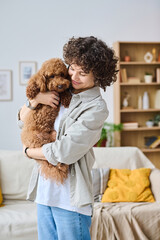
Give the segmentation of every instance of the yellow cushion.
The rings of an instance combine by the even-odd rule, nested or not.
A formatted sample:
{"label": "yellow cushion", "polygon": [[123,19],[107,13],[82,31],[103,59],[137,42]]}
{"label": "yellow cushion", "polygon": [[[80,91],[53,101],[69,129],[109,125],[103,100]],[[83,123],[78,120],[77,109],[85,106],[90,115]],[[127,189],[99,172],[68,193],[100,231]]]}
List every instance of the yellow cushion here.
{"label": "yellow cushion", "polygon": [[0,208],[2,206],[3,198],[2,196],[1,189],[0,190]]}
{"label": "yellow cushion", "polygon": [[151,169],[147,168],[141,168],[139,169],[132,170],[128,169],[111,169],[110,172],[109,180],[101,202],[154,202],[155,200],[152,194],[150,187],[149,174],[150,176]]}

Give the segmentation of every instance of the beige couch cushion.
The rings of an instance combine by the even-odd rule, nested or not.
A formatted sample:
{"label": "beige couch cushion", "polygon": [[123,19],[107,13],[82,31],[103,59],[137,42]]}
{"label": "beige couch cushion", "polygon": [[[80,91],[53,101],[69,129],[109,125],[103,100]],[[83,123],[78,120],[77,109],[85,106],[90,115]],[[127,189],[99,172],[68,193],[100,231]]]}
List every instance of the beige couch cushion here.
{"label": "beige couch cushion", "polygon": [[14,151],[0,150],[0,182],[2,190],[3,198],[6,199],[22,199],[20,200],[26,199],[27,191],[32,169],[33,169],[34,161],[25,157],[21,151]]}
{"label": "beige couch cushion", "polygon": [[5,206],[0,208],[0,240],[38,240],[37,231],[37,213],[36,204],[29,201],[23,200],[8,200],[4,201],[4,205]]}

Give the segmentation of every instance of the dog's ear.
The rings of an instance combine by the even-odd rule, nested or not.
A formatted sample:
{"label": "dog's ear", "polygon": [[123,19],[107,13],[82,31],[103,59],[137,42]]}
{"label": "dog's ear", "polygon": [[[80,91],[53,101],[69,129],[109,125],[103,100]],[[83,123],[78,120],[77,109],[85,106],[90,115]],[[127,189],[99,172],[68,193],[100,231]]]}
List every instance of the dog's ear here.
{"label": "dog's ear", "polygon": [[46,80],[44,76],[38,74],[34,74],[36,75],[33,75],[30,79],[28,83],[28,85],[26,89],[26,94],[27,98],[31,99],[35,98],[38,93],[41,92],[45,92],[46,90]]}
{"label": "dog's ear", "polygon": [[60,96],[60,101],[62,105],[66,108],[68,108],[71,100],[72,96],[69,90],[67,88],[67,90],[59,94]]}

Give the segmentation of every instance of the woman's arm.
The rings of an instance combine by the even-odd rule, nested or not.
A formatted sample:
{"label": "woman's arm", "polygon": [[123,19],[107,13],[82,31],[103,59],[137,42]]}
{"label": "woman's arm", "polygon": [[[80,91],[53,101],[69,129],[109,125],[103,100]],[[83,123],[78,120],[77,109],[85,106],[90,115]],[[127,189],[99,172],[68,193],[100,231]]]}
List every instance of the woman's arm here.
{"label": "woman's arm", "polygon": [[73,120],[73,124],[67,129],[66,130],[64,134],[59,141],[59,139],[58,139],[54,142],[43,145],[41,150],[48,162],[56,166],[58,162],[64,163],[69,165],[76,162],[86,154],[89,150],[99,139],[101,134],[101,130],[103,126],[104,122],[108,115],[108,111],[105,103],[104,103],[100,105],[95,103],[95,105],[91,107],[88,107],[88,109],[82,113],[80,117],[74,122],[74,119],[69,119],[68,117],[68,121]]}
{"label": "woman's arm", "polygon": [[[24,145],[23,146],[23,151],[24,155],[28,157],[29,158],[41,160],[47,160],[44,155],[42,151],[42,147],[38,148],[29,148]],[[53,131],[54,138],[56,138],[56,133],[57,132]]]}
{"label": "woman's arm", "polygon": [[24,155],[28,157],[29,158],[41,160],[46,160],[46,159],[42,151],[42,148],[26,148],[25,144],[24,146],[23,144],[23,151]]}
{"label": "woman's arm", "polygon": [[89,149],[99,140],[101,132],[104,122],[108,115],[108,111],[105,104],[101,104],[101,106],[95,103],[96,104],[84,112],[68,129],[66,129],[65,133],[59,141],[58,138],[55,142],[46,144],[39,148],[35,148],[27,149],[27,154],[29,158],[37,159],[46,160],[53,165],[57,165],[58,162],[64,163],[69,165],[77,161],[88,152]]}
{"label": "woman's arm", "polygon": [[[38,104],[41,104],[48,105],[54,108],[58,108],[57,107],[59,104],[59,95],[56,91],[52,91],[50,92],[38,93],[36,97],[34,99],[30,100],[29,100],[32,107],[36,108]],[[30,111],[33,111],[24,104],[20,111],[20,120],[24,122],[24,121],[26,117]]]}
{"label": "woman's arm", "polygon": [[[48,105],[56,109],[59,104],[59,95],[57,92],[53,91],[50,92],[40,93],[38,93],[38,94],[33,100],[29,100],[32,107],[36,108],[38,104],[41,104]],[[37,148],[27,149],[27,152],[25,153],[26,146],[23,145],[23,151],[24,155],[26,155],[26,153],[29,158],[31,158],[45,160],[47,160],[46,159],[42,152],[42,148]],[[24,122],[27,115],[30,111],[35,111],[29,108],[24,104],[24,105],[21,109],[18,115],[18,121]]]}

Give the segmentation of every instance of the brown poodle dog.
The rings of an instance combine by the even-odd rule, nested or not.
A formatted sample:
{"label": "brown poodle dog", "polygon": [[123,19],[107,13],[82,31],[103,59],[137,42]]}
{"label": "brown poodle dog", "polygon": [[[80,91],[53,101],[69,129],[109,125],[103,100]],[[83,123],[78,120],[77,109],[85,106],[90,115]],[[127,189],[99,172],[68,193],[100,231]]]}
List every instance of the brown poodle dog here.
{"label": "brown poodle dog", "polygon": [[[34,75],[30,79],[26,90],[26,94],[28,99],[33,99],[39,92],[56,91],[59,93],[60,99],[60,103],[66,108],[68,107],[71,99],[71,94],[69,90],[70,85],[70,81],[68,77],[68,72],[66,67],[62,60],[57,58],[53,58],[43,63],[41,69]],[[56,137],[56,133],[54,130],[54,123],[59,111],[59,107],[55,109],[51,106],[39,104],[35,110],[30,111],[25,120],[21,135],[22,143],[26,146],[32,148],[40,147],[45,144],[55,141]],[[54,179],[58,183],[63,183],[66,178],[67,178],[68,174],[68,165],[63,164],[59,163],[55,166],[47,162],[48,161],[37,160],[40,166],[40,170],[41,174],[47,179]]]}

